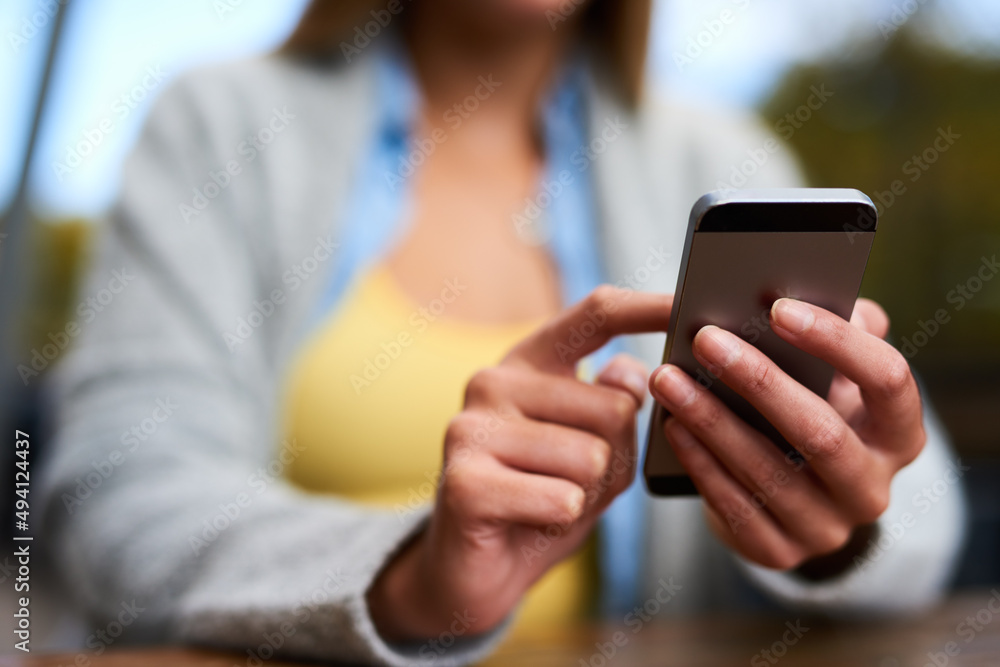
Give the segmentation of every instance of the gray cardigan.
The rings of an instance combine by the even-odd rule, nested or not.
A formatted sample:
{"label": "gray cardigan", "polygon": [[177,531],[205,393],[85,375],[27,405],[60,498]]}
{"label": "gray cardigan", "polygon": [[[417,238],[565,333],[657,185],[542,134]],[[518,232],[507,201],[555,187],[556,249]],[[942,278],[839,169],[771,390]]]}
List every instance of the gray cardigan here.
{"label": "gray cardigan", "polygon": [[[94,295],[119,271],[126,283],[82,330],[72,351],[54,373],[59,408],[56,452],[44,480],[46,535],[72,592],[101,626],[134,599],[143,610],[127,630],[131,641],[185,641],[237,647],[265,659],[271,652],[396,665],[466,663],[487,653],[503,633],[415,646],[389,645],[376,634],[366,608],[364,593],[386,559],[424,524],[426,510],[403,516],[297,490],[282,480],[282,468],[298,452],[296,443],[280,443],[277,409],[282,375],[301,338],[305,322],[337,261],[336,244],[355,167],[369,134],[375,100],[369,58],[349,66],[325,63],[304,64],[270,56],[183,75],[158,101],[124,170],[121,197],[101,235],[83,295]],[[593,138],[610,122],[626,129],[593,144],[592,174],[599,209],[600,245],[612,279],[644,290],[673,291],[689,206],[698,196],[730,181],[734,170],[756,171],[748,186],[795,186],[801,179],[786,149],[760,153],[771,135],[753,119],[650,99],[634,112],[622,107],[600,75],[589,94]],[[891,507],[880,522],[887,530],[907,511],[917,520],[874,548],[862,567],[834,581],[813,584],[747,564],[725,552],[707,532],[696,500],[649,500],[643,593],[652,596],[669,576],[683,587],[665,608],[672,613],[732,605],[737,577],[789,605],[839,611],[902,611],[926,605],[941,592],[962,538],[963,499],[955,484],[925,509],[915,493],[945,476],[952,458],[942,431],[931,417],[925,453],[895,480]],[[659,362],[663,335],[630,340],[631,349],[652,367]],[[645,268],[651,255],[666,252],[670,259],[656,271]]]}

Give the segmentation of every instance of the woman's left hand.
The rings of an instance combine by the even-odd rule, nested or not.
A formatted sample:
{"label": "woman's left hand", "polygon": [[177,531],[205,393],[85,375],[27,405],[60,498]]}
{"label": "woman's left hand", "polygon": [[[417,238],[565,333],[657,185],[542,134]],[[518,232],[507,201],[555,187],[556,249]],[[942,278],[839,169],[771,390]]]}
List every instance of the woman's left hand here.
{"label": "woman's left hand", "polygon": [[859,298],[850,323],[824,309],[784,297],[771,307],[771,327],[782,339],[829,363],[838,371],[826,401],[795,381],[760,351],[733,334],[713,326],[703,327],[694,338],[693,352],[700,363],[757,408],[802,455],[804,462],[786,455],[677,367],[665,365],[656,369],[650,379],[651,392],[672,414],[665,424],[667,438],[704,499],[710,524],[720,539],[748,559],[774,569],[789,569],[844,548],[858,527],[875,522],[888,506],[891,480],[898,471],[916,458],[925,444],[921,397],[907,362],[897,350],[883,340],[888,330],[888,316],[875,302]]}

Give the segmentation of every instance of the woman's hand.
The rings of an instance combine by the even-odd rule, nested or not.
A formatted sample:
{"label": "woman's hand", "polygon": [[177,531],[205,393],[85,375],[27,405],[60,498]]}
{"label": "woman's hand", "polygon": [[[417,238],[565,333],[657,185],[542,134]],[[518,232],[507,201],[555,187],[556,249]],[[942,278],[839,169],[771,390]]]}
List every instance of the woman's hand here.
{"label": "woman's hand", "polygon": [[387,566],[368,593],[370,613],[383,636],[394,640],[436,637],[461,617],[469,635],[493,629],[515,608],[528,588],[551,567],[580,547],[603,509],[632,482],[636,466],[635,419],[645,394],[648,373],[639,362],[623,354],[613,359],[592,385],[576,378],[576,362],[618,334],[665,331],[673,297],[640,293],[603,286],[522,342],[496,367],[478,372],[467,385],[464,409],[450,423],[445,439],[442,478],[429,528]]}
{"label": "woman's hand", "polygon": [[875,522],[887,507],[893,475],[916,458],[925,443],[920,392],[902,354],[883,340],[888,330],[888,317],[875,302],[859,299],[850,323],[821,308],[787,298],[776,301],[771,310],[771,327],[782,339],[831,364],[838,372],[826,401],[790,378],[761,352],[734,335],[712,326],[699,330],[692,349],[702,365],[756,407],[802,455],[804,463],[786,455],[675,366],[660,366],[649,379],[652,395],[672,413],[665,426],[667,438],[705,500],[709,522],[720,539],[747,558],[770,568],[789,569],[845,547],[856,528]]}

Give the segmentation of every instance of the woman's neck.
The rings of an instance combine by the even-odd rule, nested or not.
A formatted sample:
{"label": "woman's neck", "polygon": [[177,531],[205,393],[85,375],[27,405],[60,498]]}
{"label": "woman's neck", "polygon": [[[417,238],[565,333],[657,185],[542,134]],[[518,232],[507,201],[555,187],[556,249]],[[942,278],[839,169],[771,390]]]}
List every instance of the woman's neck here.
{"label": "woman's neck", "polygon": [[530,134],[536,121],[539,103],[576,32],[575,21],[560,22],[554,30],[544,16],[511,16],[509,12],[483,13],[482,6],[500,4],[450,0],[424,0],[412,4],[406,25],[405,38],[422,91],[428,115],[438,116],[473,96],[479,99],[474,114],[467,114],[474,123],[485,122],[493,126],[516,126]]}

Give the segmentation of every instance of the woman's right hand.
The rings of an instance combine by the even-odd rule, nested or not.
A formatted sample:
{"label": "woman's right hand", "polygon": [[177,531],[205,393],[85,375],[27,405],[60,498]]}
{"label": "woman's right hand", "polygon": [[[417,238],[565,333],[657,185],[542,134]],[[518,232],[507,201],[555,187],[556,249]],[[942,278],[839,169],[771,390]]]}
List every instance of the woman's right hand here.
{"label": "woman's right hand", "polygon": [[498,366],[477,372],[466,388],[464,408],[450,423],[445,439],[442,477],[429,527],[387,565],[368,592],[369,610],[382,636],[393,641],[437,637],[461,617],[465,634],[475,634],[493,629],[514,609],[530,586],[551,567],[580,548],[604,508],[632,482],[636,467],[635,421],[646,391],[648,372],[639,361],[625,355],[616,356],[591,384],[576,378],[576,362],[619,334],[666,331],[673,296],[649,294],[602,286],[516,346]]}

